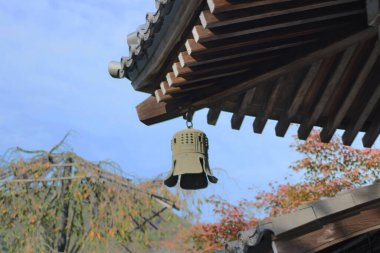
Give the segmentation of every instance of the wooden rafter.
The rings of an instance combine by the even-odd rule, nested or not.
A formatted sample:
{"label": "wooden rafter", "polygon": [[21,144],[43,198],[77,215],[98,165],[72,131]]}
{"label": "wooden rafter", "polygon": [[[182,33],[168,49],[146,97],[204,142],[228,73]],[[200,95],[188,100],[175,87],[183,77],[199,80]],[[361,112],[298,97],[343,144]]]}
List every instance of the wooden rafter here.
{"label": "wooden rafter", "polygon": [[314,124],[316,123],[323,112],[332,95],[339,83],[345,71],[347,66],[351,60],[355,50],[356,46],[352,46],[346,50],[343,55],[335,71],[328,82],[324,91],[315,108],[310,117],[307,118],[301,125],[298,131],[298,137],[304,140],[308,137],[312,129]]}
{"label": "wooden rafter", "polygon": [[286,77],[282,76],[274,83],[274,87],[270,89],[272,90],[270,94],[265,97],[269,98],[264,102],[263,107],[264,107],[260,114],[261,115],[258,115],[254,121],[253,126],[253,131],[256,133],[262,133],[269,117],[273,110],[275,104],[278,100],[280,95],[281,95],[281,89],[282,87],[285,83],[285,78]]}
{"label": "wooden rafter", "polygon": [[370,97],[369,96],[368,102],[365,103],[365,106],[361,112],[360,116],[344,133],[342,137],[344,145],[351,145],[355,138],[357,134],[362,128],[369,116],[372,112],[379,101],[380,99],[380,85],[378,84],[377,86]]}
{"label": "wooden rafter", "polygon": [[256,88],[254,88],[252,89],[247,91],[242,97],[240,105],[238,105],[237,109],[233,114],[232,118],[231,119],[231,125],[232,129],[239,130],[241,126],[245,116],[248,106],[250,105],[255,94]]}
{"label": "wooden rafter", "polygon": [[262,6],[281,3],[285,3],[293,0],[267,0],[251,2],[240,3],[234,4],[227,0],[207,0],[208,6],[212,13],[217,13],[228,12],[239,11],[244,9],[248,9]]}
{"label": "wooden rafter", "polygon": [[377,113],[374,119],[373,118],[373,123],[370,128],[369,128],[365,134],[362,139],[363,145],[364,147],[368,148],[372,147],[378,137],[380,133],[380,105],[378,105],[378,108]]}
{"label": "wooden rafter", "polygon": [[258,33],[266,32],[278,29],[284,28],[288,28],[294,26],[298,26],[313,23],[326,21],[341,18],[363,14],[366,12],[363,10],[350,10],[352,11],[340,12],[342,13],[333,14],[306,19],[288,22],[271,25],[268,26],[233,32],[219,35],[214,33],[210,30],[204,28],[200,25],[195,26],[193,30],[193,36],[196,42],[203,43],[207,43],[220,40],[224,40],[241,36],[252,35]]}
{"label": "wooden rafter", "polygon": [[220,106],[216,107],[211,107],[208,112],[207,117],[207,123],[211,125],[216,125],[216,124],[221,112],[221,110]]}
{"label": "wooden rafter", "polygon": [[296,70],[312,63],[317,60],[328,57],[346,49],[347,48],[358,43],[363,40],[367,40],[374,37],[376,35],[376,31],[370,28],[363,31],[357,33],[339,41],[334,43],[327,47],[315,51],[290,63],[260,75],[247,80],[222,91],[204,99],[201,99],[193,104],[194,107],[198,108],[202,107],[208,103],[216,103],[232,95],[241,93],[247,90],[255,87],[259,84],[264,82],[268,80],[272,80],[291,71]]}
{"label": "wooden rafter", "polygon": [[326,58],[362,41],[371,39],[376,35],[376,31],[369,28],[338,41],[324,48],[319,49],[288,64],[286,64],[275,69],[264,73],[224,89],[220,92],[216,92],[206,97],[197,99],[196,101],[186,102],[186,100],[182,100],[180,105],[175,103],[169,104],[164,102],[158,103],[154,97],[146,100],[137,107],[138,114],[141,121],[147,124],[151,124],[172,118],[183,114],[189,104],[190,103],[193,108],[198,109],[205,107],[211,104],[217,104],[232,95],[239,94],[253,88],[262,83],[268,80],[272,80],[290,72],[314,63],[322,58]]}
{"label": "wooden rafter", "polygon": [[275,43],[279,44],[283,43],[287,41],[294,41],[306,38],[310,38],[313,36],[319,36],[323,33],[336,30],[352,25],[349,20],[348,22],[334,24],[330,26],[319,26],[307,28],[297,31],[272,34],[266,35],[256,36],[254,40],[244,40],[236,42],[232,41],[228,43],[224,44],[219,43],[216,45],[207,47],[201,43],[197,43],[193,38],[188,39],[185,45],[187,53],[186,56],[185,57],[181,56],[183,58],[187,57],[187,55],[193,57],[188,59],[188,60],[192,59],[196,62],[196,58],[205,57],[212,57],[216,55],[230,54],[230,52],[246,51],[248,49],[252,47],[265,47],[268,43],[272,44]]}
{"label": "wooden rafter", "polygon": [[200,20],[203,27],[207,29],[210,29],[218,27],[229,26],[247,22],[257,21],[263,19],[271,18],[280,16],[293,14],[294,15],[301,12],[310,11],[323,8],[330,7],[356,2],[360,2],[360,0],[336,0],[334,1],[320,2],[312,4],[307,4],[303,6],[300,6],[292,8],[287,8],[280,10],[276,10],[255,15],[250,15],[245,17],[241,17],[237,16],[236,18],[231,19],[221,20],[209,10],[205,10],[201,12],[200,16]]}
{"label": "wooden rafter", "polygon": [[[321,137],[322,141],[327,142],[331,139],[335,131],[341,123],[358,94],[360,90],[364,84],[378,57],[380,45],[379,46],[379,42],[373,49],[369,55],[354,83],[349,93],[345,96],[345,100],[339,110],[334,116],[332,123],[327,125],[321,132]],[[352,70],[353,72],[352,68],[357,67],[356,65],[352,65],[352,67],[347,69],[349,74]],[[359,54],[356,56],[358,57],[362,54],[362,50],[358,50]]]}
{"label": "wooden rafter", "polygon": [[312,64],[307,73],[305,77],[301,83],[300,87],[297,92],[288,110],[285,115],[283,115],[276,125],[276,135],[281,137],[285,136],[286,132],[289,127],[291,120],[296,114],[299,110],[303,101],[303,100],[318,72],[322,63],[322,59]]}

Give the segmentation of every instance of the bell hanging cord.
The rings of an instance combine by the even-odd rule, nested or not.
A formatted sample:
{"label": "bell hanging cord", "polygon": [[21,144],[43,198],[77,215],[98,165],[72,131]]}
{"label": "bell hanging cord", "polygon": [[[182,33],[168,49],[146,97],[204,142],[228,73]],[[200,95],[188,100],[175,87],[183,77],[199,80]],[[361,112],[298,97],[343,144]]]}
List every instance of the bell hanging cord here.
{"label": "bell hanging cord", "polygon": [[185,113],[184,117],[186,120],[186,125],[188,129],[192,128],[193,126],[193,121],[192,123],[193,116],[193,112],[190,110],[189,110]]}

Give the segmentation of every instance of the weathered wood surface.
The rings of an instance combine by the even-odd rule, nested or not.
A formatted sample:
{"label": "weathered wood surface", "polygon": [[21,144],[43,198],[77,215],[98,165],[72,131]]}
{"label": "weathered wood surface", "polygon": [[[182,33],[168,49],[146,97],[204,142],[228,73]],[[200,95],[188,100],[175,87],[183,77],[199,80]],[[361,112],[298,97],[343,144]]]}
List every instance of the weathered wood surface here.
{"label": "weathered wood surface", "polygon": [[292,252],[293,253],[310,253],[317,252],[321,250],[353,237],[375,230],[380,228],[380,208],[364,211],[356,215],[331,223],[326,224],[320,229],[291,238],[286,238],[275,240],[275,244],[278,253]]}

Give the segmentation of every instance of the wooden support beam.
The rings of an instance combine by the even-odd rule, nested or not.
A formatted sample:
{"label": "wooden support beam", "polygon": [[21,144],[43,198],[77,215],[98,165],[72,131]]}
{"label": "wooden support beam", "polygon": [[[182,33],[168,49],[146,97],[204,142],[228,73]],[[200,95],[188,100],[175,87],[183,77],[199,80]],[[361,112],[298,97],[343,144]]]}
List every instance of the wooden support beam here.
{"label": "wooden support beam", "polygon": [[[248,56],[252,56],[247,62],[255,62],[262,61],[268,58],[269,59],[274,58],[280,56],[284,56],[280,54],[281,50],[286,50],[310,44],[316,41],[316,39],[309,39],[307,40],[301,41],[272,46],[265,48],[244,52],[226,55],[221,57],[207,58],[203,60],[197,60],[191,56],[187,55],[187,52],[181,52],[179,56],[180,63],[181,67],[188,67],[192,68],[215,64],[223,64],[227,62],[235,61],[235,62],[242,58],[247,58]],[[258,57],[252,57],[257,55]]]}
{"label": "wooden support beam", "polygon": [[187,39],[187,41],[185,43],[185,47],[188,54],[188,55],[192,55],[198,52],[201,52],[207,50],[207,47],[206,47],[201,44],[196,42],[194,39],[190,38],[191,39]]}
{"label": "wooden support beam", "polygon": [[310,36],[319,36],[319,34],[325,33],[330,31],[334,31],[341,30],[352,25],[352,21],[347,23],[342,23],[332,24],[328,26],[322,26],[312,27],[298,31],[286,32],[287,33],[272,34],[265,36],[255,37],[255,39],[248,40],[244,40],[237,42],[231,42],[224,44],[220,45],[220,44],[207,47],[204,45],[195,41],[194,39],[188,39],[185,44],[187,54],[193,57],[201,57],[207,55],[221,54],[221,52],[229,52],[239,50],[239,49],[250,48],[253,46],[261,46],[275,41],[279,44],[283,44],[284,41],[295,40],[303,40],[306,38],[310,38]]}
{"label": "wooden support beam", "polygon": [[367,148],[371,148],[374,144],[380,133],[380,106],[378,106],[377,114],[373,120],[371,125],[365,134],[362,139],[363,146]]}
{"label": "wooden support beam", "polygon": [[291,122],[286,115],[287,114],[283,114],[277,123],[275,129],[276,136],[280,137],[284,137],[286,134],[288,130],[291,123]]}
{"label": "wooden support beam", "polygon": [[[178,63],[173,65],[173,71],[176,77],[180,77],[189,80],[193,80],[198,79],[204,77],[209,77],[215,75],[219,75],[222,73],[226,74],[229,72],[233,72],[238,71],[243,69],[252,68],[253,64],[268,62],[272,61],[281,57],[280,55],[273,56],[272,54],[268,56],[250,57],[245,57],[244,59],[232,61],[215,63],[219,59],[211,59],[208,61],[200,62],[200,66],[194,67],[192,69],[188,67],[184,68],[180,67]],[[227,56],[225,59],[229,60]],[[201,66],[204,64],[205,66]]]}
{"label": "wooden support beam", "polygon": [[174,94],[179,93],[183,90],[182,89],[178,87],[170,87],[168,83],[165,81],[164,81],[160,83],[160,87],[163,94],[164,95]]}
{"label": "wooden support beam", "polygon": [[192,72],[191,68],[187,67],[182,67],[180,63],[179,62],[175,62],[172,66],[172,69],[174,73],[175,77],[181,77],[179,76],[184,77],[182,76],[188,73],[191,73]]}
{"label": "wooden support beam", "polygon": [[[271,80],[285,74],[298,69],[312,63],[317,60],[330,56],[362,41],[370,39],[376,36],[376,30],[370,28],[354,34],[332,44],[324,48],[311,53],[292,62],[278,68],[235,85],[231,86],[231,88],[224,89],[209,96],[192,102],[191,106],[196,109],[200,109],[206,107],[211,104],[218,104],[229,96],[239,94],[257,86],[257,85],[266,81]],[[184,100],[181,104],[182,108],[178,108],[178,104],[174,105],[170,105],[163,102],[157,104],[155,97],[150,97],[139,105],[137,107],[139,118],[142,122],[149,125],[167,120],[181,115],[189,102]]]}
{"label": "wooden support beam", "polygon": [[[340,107],[338,112],[334,116],[333,121],[324,128],[321,133],[321,140],[324,142],[329,142],[337,129],[345,117],[348,111],[352,105],[359,92],[366,81],[370,73],[378,58],[380,50],[380,43],[377,43],[371,52],[369,56],[364,64],[351,89],[345,99],[343,103]],[[348,68],[347,72],[351,72],[351,68]],[[359,49],[357,51],[361,53],[363,51]],[[355,64],[351,67],[357,67]]]}
{"label": "wooden support beam", "polygon": [[215,106],[217,107],[211,107],[208,112],[207,117],[207,123],[211,125],[216,125],[216,124],[221,112],[221,110],[220,106]]}
{"label": "wooden support beam", "polygon": [[258,27],[250,29],[237,31],[224,34],[217,34],[208,29],[203,28],[201,25],[194,26],[192,33],[195,41],[201,43],[221,40],[224,39],[228,39],[236,37],[241,36],[263,32],[271,31],[272,30],[285,28],[287,29],[291,27],[313,23],[315,23],[329,20],[362,14],[366,11],[364,10],[352,10],[343,12],[332,14],[324,16],[315,17],[306,19],[270,25],[262,27]]}
{"label": "wooden support beam", "polygon": [[173,87],[180,86],[181,83],[185,83],[188,81],[184,78],[180,77],[176,77],[175,73],[173,72],[168,72],[166,75],[166,80],[170,87]]}
{"label": "wooden support beam", "polygon": [[351,60],[357,46],[354,45],[347,49],[344,53],[341,59],[332,76],[326,86],[322,95],[311,116],[306,120],[302,123],[298,131],[298,137],[303,140],[306,140],[310,133],[314,125],[318,120],[321,115],[325,109],[326,106],[339,83],[348,65]]}
{"label": "wooden support beam", "polygon": [[175,77],[175,76],[174,72],[169,72],[166,77],[166,79],[170,87],[182,87],[188,85],[195,85],[198,83],[213,82],[214,79],[232,76],[235,75],[241,74],[250,70],[251,69],[245,68],[244,69],[240,69],[231,71],[220,71],[212,73],[210,73],[207,75],[202,75],[197,78],[187,80],[186,78],[180,77]]}
{"label": "wooden support beam", "polygon": [[237,109],[233,114],[232,118],[231,119],[231,128],[237,130],[239,130],[240,129],[246,113],[247,109],[251,103],[255,93],[256,88],[252,88],[254,89],[249,90],[244,94],[240,104]]}
{"label": "wooden support beam", "polygon": [[190,67],[193,65],[191,64],[197,63],[197,61],[194,57],[190,56],[187,52],[182,52],[180,53],[179,54],[178,59],[180,63],[181,67]]}
{"label": "wooden support beam", "polygon": [[186,112],[187,106],[183,107],[177,104],[163,102],[157,103],[155,96],[150,96],[140,104],[136,106],[136,108],[140,121],[145,124],[149,125],[170,119],[177,117],[181,115]]}
{"label": "wooden support beam", "polygon": [[157,89],[155,92],[155,96],[158,104],[160,102],[165,102],[173,99],[174,98],[170,95],[164,95],[161,89]]}
{"label": "wooden support beam", "polygon": [[261,113],[257,116],[256,117],[253,124],[253,131],[256,133],[262,133],[267,122],[270,116],[273,111],[275,105],[281,95],[281,90],[286,83],[286,78],[285,76],[281,76],[275,83],[271,93],[267,95],[268,98],[266,102],[263,106],[264,106],[262,113]]}
{"label": "wooden support beam", "polygon": [[359,117],[344,133],[342,137],[343,143],[345,145],[346,145],[350,146],[354,140],[359,131],[361,130],[366,121],[367,121],[368,117],[374,109],[377,104],[378,104],[380,97],[380,83],[373,92],[361,113]]}
{"label": "wooden support beam", "polygon": [[186,86],[178,87],[170,87],[167,82],[161,82],[160,87],[163,94],[164,95],[176,95],[183,94],[191,92],[195,92],[198,90],[199,90],[210,87],[216,84],[214,83],[216,82],[208,82],[200,84]]}
{"label": "wooden support beam", "polygon": [[230,12],[238,10],[238,11],[246,9],[262,6],[274,4],[283,3],[294,1],[292,0],[271,0],[255,1],[239,3],[234,4],[230,1],[226,0],[207,0],[207,3],[209,8],[212,13],[217,13]]}
{"label": "wooden support beam", "polygon": [[221,20],[216,16],[212,14],[210,10],[203,10],[200,15],[199,18],[201,23],[204,28],[208,28],[207,29],[212,27],[212,24],[217,24],[221,22]]}
{"label": "wooden support beam", "polygon": [[277,136],[281,137],[285,136],[286,133],[291,123],[291,119],[295,116],[301,106],[306,94],[311,86],[319,70],[323,60],[319,60],[312,64],[312,65],[309,69],[298,90],[286,114],[283,116],[281,118],[277,124],[275,130]]}
{"label": "wooden support beam", "polygon": [[200,19],[201,23],[204,28],[209,29],[217,28],[225,26],[238,25],[242,23],[250,22],[265,19],[287,15],[291,14],[296,15],[303,12],[316,10],[319,9],[347,4],[360,1],[362,0],[333,0],[331,1],[323,2],[311,4],[307,2],[305,5],[299,6],[292,8],[286,8],[278,10],[272,10],[268,12],[262,13],[255,15],[251,15],[242,17],[236,16],[236,18],[231,18],[223,20],[220,19],[210,11],[206,10],[202,11],[200,15]]}

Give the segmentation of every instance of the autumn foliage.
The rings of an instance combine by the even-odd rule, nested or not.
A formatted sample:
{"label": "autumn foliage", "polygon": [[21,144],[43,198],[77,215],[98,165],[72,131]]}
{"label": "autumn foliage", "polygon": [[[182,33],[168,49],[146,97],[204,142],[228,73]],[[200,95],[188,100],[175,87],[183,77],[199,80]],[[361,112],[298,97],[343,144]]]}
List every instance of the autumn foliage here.
{"label": "autumn foliage", "polygon": [[[269,184],[270,190],[257,193],[255,199],[249,201],[245,200],[240,201],[237,205],[233,205],[215,196],[207,201],[214,205],[214,212],[219,215],[220,219],[217,223],[209,224],[199,224],[191,228],[191,237],[195,243],[194,249],[198,252],[213,252],[217,249],[223,248],[224,241],[235,240],[238,231],[254,228],[258,218],[263,219],[288,213],[294,210],[299,206],[306,203],[319,200],[323,198],[332,197],[339,192],[368,184],[378,178],[380,165],[380,149],[357,149],[343,145],[341,139],[336,137],[328,144],[320,142],[318,131],[314,131],[305,142],[297,140],[292,147],[304,157],[290,165],[291,172],[301,176],[301,181],[297,183],[286,182],[282,184]],[[251,210],[256,210],[256,215],[249,215]],[[258,214],[264,213],[264,217]]]}
{"label": "autumn foliage", "polygon": [[213,210],[215,214],[221,217],[219,223],[201,224],[197,225],[190,228],[190,236],[194,244],[193,250],[197,252],[211,252],[220,247],[223,242],[234,239],[239,231],[248,229],[256,226],[258,219],[247,215],[249,211],[245,201],[241,201],[238,205],[233,205],[216,196],[213,196],[205,201],[214,206]]}
{"label": "autumn foliage", "polygon": [[[26,157],[13,157],[7,160],[0,160],[0,244],[9,252],[115,252],[178,252],[210,253],[223,247],[224,242],[236,239],[238,231],[254,228],[259,220],[291,212],[301,205],[324,198],[331,197],[339,192],[368,184],[378,178],[380,165],[380,149],[357,149],[343,145],[340,139],[336,137],[328,144],[321,143],[318,132],[313,132],[306,141],[296,140],[292,148],[302,155],[302,159],[293,163],[289,167],[292,173],[301,179],[296,183],[285,180],[283,184],[269,183],[269,190],[257,192],[253,200],[243,200],[234,205],[215,195],[205,200],[213,206],[213,211],[219,218],[218,222],[212,223],[191,225],[181,217],[167,211],[180,200],[191,199],[191,194],[182,197],[166,190],[160,180],[141,182],[130,180],[119,174],[114,163],[92,163],[71,152],[57,152],[54,148],[49,152],[37,151]],[[181,201],[181,207],[187,208],[188,201]],[[201,201],[194,205],[199,206]]]}
{"label": "autumn foliage", "polygon": [[[71,152],[47,152],[43,151],[25,152],[19,150],[8,160],[3,160],[0,165],[0,246],[7,252],[66,252],[70,253],[83,252],[143,252],[144,248],[150,248],[155,233],[165,221],[169,222],[177,217],[170,210],[175,204],[177,197],[161,186],[161,182],[157,181],[136,182],[122,176],[113,163],[107,162],[96,163],[90,162]],[[20,157],[20,153],[33,153],[29,155]]]}

